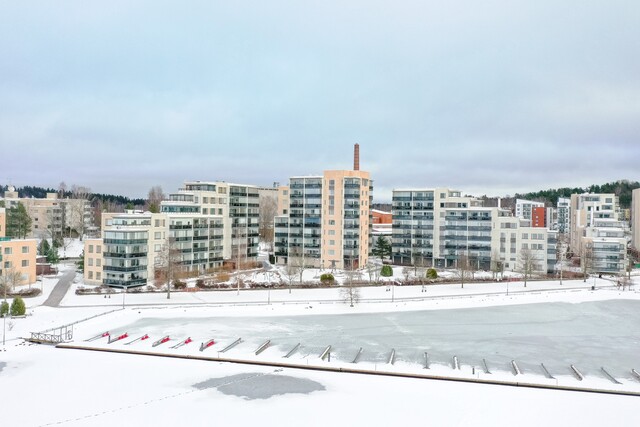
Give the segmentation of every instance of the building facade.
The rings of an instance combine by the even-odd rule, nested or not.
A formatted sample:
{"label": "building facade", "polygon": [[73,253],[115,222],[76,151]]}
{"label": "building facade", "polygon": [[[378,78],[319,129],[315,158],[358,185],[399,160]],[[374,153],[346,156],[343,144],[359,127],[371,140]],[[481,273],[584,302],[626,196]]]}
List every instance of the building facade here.
{"label": "building facade", "polygon": [[392,208],[393,217],[392,232],[392,255],[394,263],[408,265],[433,266],[443,268],[455,268],[463,260],[467,260],[474,269],[489,270],[498,261],[506,269],[518,269],[521,248],[532,252],[541,273],[554,271],[557,233],[544,228],[531,227],[530,221],[514,217],[509,210],[496,207],[483,207],[480,199],[461,195],[460,191],[443,188],[425,188],[423,189],[401,189],[393,191]]}
{"label": "building facade", "polygon": [[631,219],[631,229],[632,235],[631,244],[636,250],[640,250],[640,188],[632,191]]}
{"label": "building facade", "polygon": [[520,199],[516,199],[515,210],[515,217],[528,220],[532,220],[533,216],[533,212],[534,208],[544,208],[545,204],[542,202],[537,202],[528,200]]}
{"label": "building facade", "polygon": [[69,236],[72,231],[79,235],[92,234],[96,231],[93,216],[93,210],[89,201],[82,199],[59,198],[57,193],[47,193],[46,198],[21,198],[12,186],[5,193],[5,200],[6,208],[16,207],[19,202],[24,205],[32,221],[32,228],[28,237],[42,239],[62,238],[62,236]]}
{"label": "building facade", "polygon": [[359,153],[357,145],[354,155],[354,170],[325,170],[323,175],[291,177],[288,186],[282,189],[288,197],[288,206],[281,209],[288,214],[276,216],[275,221],[275,251],[276,263],[281,264],[296,263],[311,267],[322,268],[356,269],[367,265],[370,245],[371,225],[370,208],[373,198],[373,183],[368,172],[359,170]]}
{"label": "building facade", "polygon": [[17,273],[19,278],[18,282],[12,284],[30,284],[35,283],[37,278],[36,271],[37,245],[37,240],[33,239],[14,239],[6,237],[5,233],[6,229],[6,208],[0,208],[0,281],[5,282],[11,282],[8,278],[13,272]]}

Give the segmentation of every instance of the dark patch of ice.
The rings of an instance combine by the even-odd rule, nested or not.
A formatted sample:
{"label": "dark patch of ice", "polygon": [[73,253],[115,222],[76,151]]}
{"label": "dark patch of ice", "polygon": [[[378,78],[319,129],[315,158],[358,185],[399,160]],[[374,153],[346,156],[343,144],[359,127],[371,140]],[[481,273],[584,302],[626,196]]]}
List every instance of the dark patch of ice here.
{"label": "dark patch of ice", "polygon": [[295,393],[300,394],[308,394],[315,391],[322,391],[326,389],[322,384],[308,379],[280,375],[253,373],[246,373],[218,378],[214,378],[192,385],[197,389],[202,390],[212,388],[216,388],[224,394],[242,397],[247,400],[262,399],[267,399],[278,395],[291,394]]}
{"label": "dark patch of ice", "polygon": [[0,371],[1,373],[3,369],[6,365],[6,363],[4,362],[0,362]]}

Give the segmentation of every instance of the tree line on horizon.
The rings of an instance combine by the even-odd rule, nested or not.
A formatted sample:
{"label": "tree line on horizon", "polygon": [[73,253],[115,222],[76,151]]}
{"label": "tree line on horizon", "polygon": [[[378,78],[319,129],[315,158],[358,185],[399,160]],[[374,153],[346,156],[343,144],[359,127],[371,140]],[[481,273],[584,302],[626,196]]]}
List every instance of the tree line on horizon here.
{"label": "tree line on horizon", "polygon": [[514,198],[544,202],[547,206],[556,206],[557,202],[559,198],[568,198],[573,194],[593,193],[598,194],[605,194],[612,193],[619,197],[619,204],[622,209],[630,208],[632,197],[632,191],[640,187],[640,182],[636,181],[622,180],[603,184],[593,184],[585,188],[577,187],[572,188],[565,187],[554,189],[550,189],[520,194],[516,193]]}

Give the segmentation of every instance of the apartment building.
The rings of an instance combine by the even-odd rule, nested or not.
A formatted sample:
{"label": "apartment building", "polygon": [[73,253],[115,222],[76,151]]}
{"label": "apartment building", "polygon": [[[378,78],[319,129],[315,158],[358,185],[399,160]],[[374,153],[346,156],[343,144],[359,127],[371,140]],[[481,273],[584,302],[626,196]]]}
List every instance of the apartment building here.
{"label": "apartment building", "polygon": [[558,198],[556,209],[556,223],[555,229],[561,234],[570,234],[571,226],[571,198]]}
{"label": "apartment building", "polygon": [[102,239],[85,239],[85,280],[90,284],[102,284],[113,287],[125,288],[145,285],[153,280],[156,270],[166,264],[168,251],[172,253],[171,263],[177,264],[180,271],[200,274],[210,269],[222,266],[223,260],[223,224],[222,217],[217,215],[205,215],[192,210],[195,204],[187,201],[180,204],[173,202],[163,202],[162,208],[172,212],[153,213],[138,211],[129,211],[119,214],[108,213],[103,218]]}
{"label": "apartment building", "polygon": [[[177,192],[169,195],[169,200],[162,203],[162,212],[168,213],[182,211],[207,215],[216,215],[222,218],[223,230],[223,258],[232,262],[257,262],[259,239],[260,191],[258,186],[220,182],[190,181],[185,183],[184,187]],[[190,202],[188,206],[182,202]]]}
{"label": "apartment building", "polygon": [[532,220],[533,216],[534,208],[544,208],[545,204],[542,202],[537,202],[528,200],[520,199],[516,199],[515,212],[515,217],[528,220]]}
{"label": "apartment building", "polygon": [[37,241],[34,239],[13,239],[6,237],[6,208],[0,208],[0,281],[4,282],[10,272],[15,272],[20,274],[20,284],[31,284],[36,282],[36,271]]}
{"label": "apartment building", "polygon": [[90,234],[96,231],[93,221],[93,211],[88,200],[81,199],[59,198],[57,193],[47,193],[45,198],[21,198],[12,186],[5,194],[5,200],[6,208],[16,207],[19,202],[24,205],[32,221],[32,230],[28,237],[40,239],[66,236],[72,230],[79,234]]}
{"label": "apartment building", "polygon": [[599,194],[585,193],[583,194],[572,194],[570,200],[571,221],[570,234],[570,247],[574,254],[579,255],[582,250],[583,237],[586,237],[586,229],[594,226],[596,220],[608,219],[614,221],[619,221],[619,204],[618,197],[614,194]]}
{"label": "apartment building", "polygon": [[595,219],[592,226],[585,228],[585,237],[582,237],[582,246],[588,248],[587,253],[581,256],[581,263],[588,262],[587,272],[596,273],[601,273],[616,274],[624,272],[627,266],[627,239],[625,235],[626,227],[622,221],[616,221],[608,218],[606,219]]}
{"label": "apartment building", "polygon": [[640,251],[640,188],[632,191],[631,218],[631,228],[632,234],[631,243],[633,248]]}
{"label": "apartment building", "polygon": [[288,192],[289,203],[286,215],[280,215],[275,218],[275,250],[276,262],[280,264],[298,262],[310,267],[323,268],[357,269],[367,264],[370,244],[370,208],[373,196],[373,183],[368,172],[359,170],[359,148],[356,143],[354,158],[354,170],[325,170],[323,175],[290,177],[289,187],[281,190]]}
{"label": "apartment building", "polygon": [[509,210],[496,207],[483,207],[481,200],[467,196],[462,196],[460,191],[446,188],[425,188],[423,189],[399,189],[393,191],[392,206],[393,219],[392,230],[392,256],[395,264],[433,266],[444,268],[456,267],[463,257],[469,260],[474,268],[486,270],[490,269],[493,263],[500,261],[506,269],[517,269],[521,249],[533,250],[540,272],[552,272],[555,264],[556,233],[544,228],[531,227],[530,221],[514,217]]}

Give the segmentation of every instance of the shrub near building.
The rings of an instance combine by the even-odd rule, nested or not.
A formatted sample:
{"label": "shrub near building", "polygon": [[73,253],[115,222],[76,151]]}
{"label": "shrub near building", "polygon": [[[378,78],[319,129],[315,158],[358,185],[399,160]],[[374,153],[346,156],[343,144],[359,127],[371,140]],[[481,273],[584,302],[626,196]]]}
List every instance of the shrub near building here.
{"label": "shrub near building", "polygon": [[26,311],[26,307],[24,302],[22,298],[20,297],[15,297],[11,305],[10,310],[11,316],[20,316],[25,315]]}
{"label": "shrub near building", "polygon": [[380,275],[383,277],[389,277],[393,276],[393,271],[391,266],[389,265],[384,265],[381,270]]}

